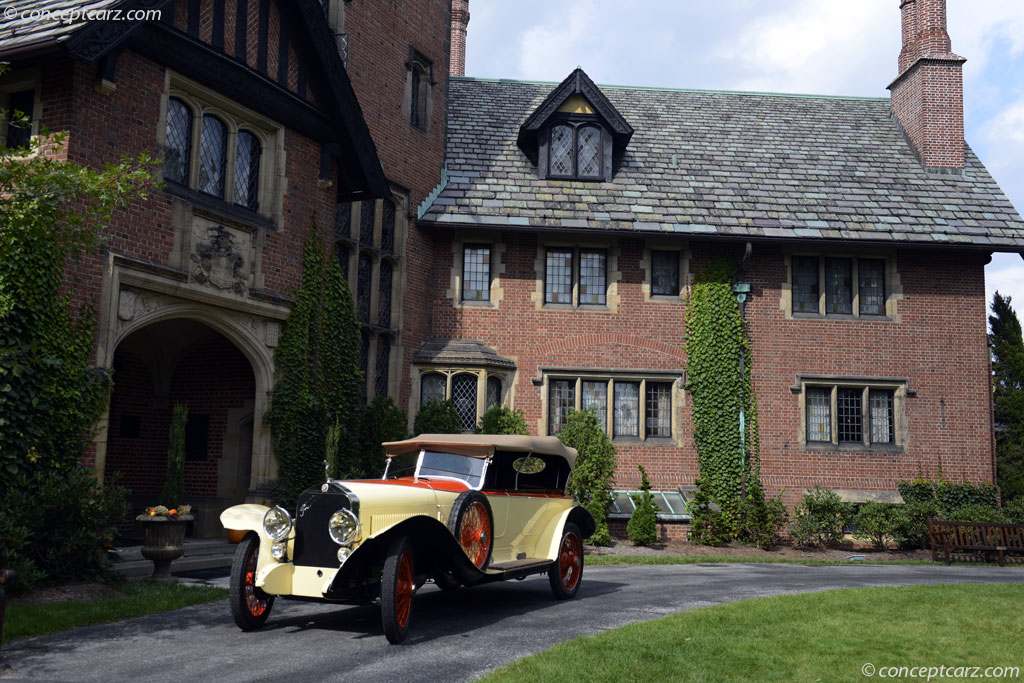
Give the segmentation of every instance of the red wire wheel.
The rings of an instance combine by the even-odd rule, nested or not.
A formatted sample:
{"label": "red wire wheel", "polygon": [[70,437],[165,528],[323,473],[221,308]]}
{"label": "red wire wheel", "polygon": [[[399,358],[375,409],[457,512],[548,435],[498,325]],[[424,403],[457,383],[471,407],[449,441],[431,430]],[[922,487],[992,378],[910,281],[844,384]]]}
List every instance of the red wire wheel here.
{"label": "red wire wheel", "polygon": [[566,523],[558,553],[549,571],[549,580],[554,596],[558,599],[566,599],[574,597],[580,586],[584,563],[580,533],[576,524]]}
{"label": "red wire wheel", "polygon": [[469,491],[460,494],[453,505],[449,518],[449,529],[471,562],[479,569],[483,570],[489,563],[493,547],[493,517],[489,503],[484,495],[476,491]]}
{"label": "red wire wheel", "polygon": [[412,544],[407,536],[400,536],[393,540],[386,557],[381,579],[381,603],[383,628],[388,641],[394,644],[402,642],[408,633],[415,590],[414,554]]}
{"label": "red wire wheel", "polygon": [[243,539],[236,551],[232,566],[230,581],[230,604],[233,617],[237,625],[244,630],[253,630],[262,627],[268,618],[275,597],[268,594],[256,586],[255,580],[258,562],[259,540],[252,534]]}

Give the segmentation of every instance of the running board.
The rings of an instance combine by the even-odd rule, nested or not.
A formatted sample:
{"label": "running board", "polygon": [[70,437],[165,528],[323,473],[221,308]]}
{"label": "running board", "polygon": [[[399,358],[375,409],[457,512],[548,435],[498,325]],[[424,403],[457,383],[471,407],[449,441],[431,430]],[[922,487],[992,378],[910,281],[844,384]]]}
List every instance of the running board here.
{"label": "running board", "polygon": [[490,565],[486,571],[486,577],[482,582],[515,579],[546,572],[555,563],[551,560],[534,558],[525,559]]}

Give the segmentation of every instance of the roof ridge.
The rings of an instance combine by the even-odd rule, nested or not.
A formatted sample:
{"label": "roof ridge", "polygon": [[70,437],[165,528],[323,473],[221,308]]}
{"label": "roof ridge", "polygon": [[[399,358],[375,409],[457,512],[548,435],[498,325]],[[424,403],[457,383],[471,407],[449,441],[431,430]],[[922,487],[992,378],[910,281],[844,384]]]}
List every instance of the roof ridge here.
{"label": "roof ridge", "polygon": [[[741,95],[836,100],[885,101],[891,100],[888,96],[827,95],[823,94],[793,93],[762,91],[746,91],[688,88],[677,88],[657,86],[606,84],[597,83],[598,88],[607,89],[653,91]],[[478,77],[451,76],[449,81],[459,81],[489,83],[501,83],[550,86],[555,88],[560,82]]]}

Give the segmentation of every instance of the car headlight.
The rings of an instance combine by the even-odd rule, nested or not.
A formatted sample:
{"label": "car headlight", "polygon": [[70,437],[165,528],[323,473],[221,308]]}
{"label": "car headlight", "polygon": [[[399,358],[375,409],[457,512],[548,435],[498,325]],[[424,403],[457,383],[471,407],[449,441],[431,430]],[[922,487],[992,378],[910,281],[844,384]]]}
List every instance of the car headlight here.
{"label": "car headlight", "polygon": [[268,510],[264,517],[263,526],[265,533],[272,539],[276,541],[284,540],[289,534],[292,528],[292,520],[288,512],[280,506],[276,506]]}
{"label": "car headlight", "polygon": [[283,542],[274,542],[271,548],[271,554],[274,559],[280,561],[286,560],[287,552],[287,544]]}
{"label": "car headlight", "polygon": [[328,530],[331,537],[334,541],[340,545],[347,545],[353,541],[359,529],[359,521],[355,514],[347,508],[343,508],[334,513],[329,520],[328,525]]}
{"label": "car headlight", "polygon": [[341,547],[338,551],[337,556],[339,563],[343,564],[352,554],[352,550],[347,547]]}

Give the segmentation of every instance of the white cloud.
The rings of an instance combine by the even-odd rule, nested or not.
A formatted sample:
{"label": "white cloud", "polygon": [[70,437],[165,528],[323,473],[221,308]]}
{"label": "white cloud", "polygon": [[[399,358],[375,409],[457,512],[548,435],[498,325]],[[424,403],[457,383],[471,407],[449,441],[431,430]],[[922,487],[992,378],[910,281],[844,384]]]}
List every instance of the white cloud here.
{"label": "white cloud", "polygon": [[1024,319],[1024,262],[1019,254],[994,254],[992,262],[986,267],[986,296],[989,307],[993,299],[993,293],[997,291],[1004,296],[1010,296],[1012,300],[1012,305],[1019,318]]}

